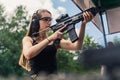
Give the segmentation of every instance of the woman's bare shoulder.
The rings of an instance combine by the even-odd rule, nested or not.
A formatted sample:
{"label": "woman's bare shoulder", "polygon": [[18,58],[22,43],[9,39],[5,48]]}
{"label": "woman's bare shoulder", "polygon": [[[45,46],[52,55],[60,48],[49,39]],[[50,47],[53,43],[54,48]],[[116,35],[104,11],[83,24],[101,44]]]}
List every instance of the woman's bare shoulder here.
{"label": "woman's bare shoulder", "polygon": [[31,37],[27,36],[26,36],[21,40],[24,41],[33,41]]}

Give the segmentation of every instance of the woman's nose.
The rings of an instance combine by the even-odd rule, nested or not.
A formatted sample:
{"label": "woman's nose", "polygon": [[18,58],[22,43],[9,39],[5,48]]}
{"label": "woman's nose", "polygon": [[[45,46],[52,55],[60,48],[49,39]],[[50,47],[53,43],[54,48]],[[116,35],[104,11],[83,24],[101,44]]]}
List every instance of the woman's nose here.
{"label": "woman's nose", "polygon": [[50,25],[51,25],[51,21],[47,21],[47,24]]}

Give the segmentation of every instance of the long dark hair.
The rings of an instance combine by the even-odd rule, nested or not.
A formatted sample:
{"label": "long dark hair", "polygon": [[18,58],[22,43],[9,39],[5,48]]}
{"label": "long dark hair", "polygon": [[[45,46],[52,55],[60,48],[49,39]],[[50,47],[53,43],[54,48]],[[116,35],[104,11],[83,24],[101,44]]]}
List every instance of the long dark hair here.
{"label": "long dark hair", "polygon": [[[29,28],[26,35],[32,37],[34,36],[35,37],[39,35],[38,31],[39,33],[40,26],[39,21],[42,16],[42,13],[47,12],[50,14],[51,14],[50,11],[49,11],[45,9],[40,9],[36,11],[33,15],[29,25]],[[38,33],[38,34],[37,34],[37,33]]]}

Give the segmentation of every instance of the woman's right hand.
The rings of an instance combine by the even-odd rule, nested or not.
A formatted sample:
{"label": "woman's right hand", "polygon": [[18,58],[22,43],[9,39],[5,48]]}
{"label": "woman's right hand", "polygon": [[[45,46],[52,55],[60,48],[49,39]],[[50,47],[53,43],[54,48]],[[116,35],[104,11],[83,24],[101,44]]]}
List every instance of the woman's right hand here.
{"label": "woman's right hand", "polygon": [[57,39],[62,39],[64,34],[63,32],[60,32],[66,27],[64,26],[59,29],[54,33],[52,35],[48,37],[50,41],[53,41]]}

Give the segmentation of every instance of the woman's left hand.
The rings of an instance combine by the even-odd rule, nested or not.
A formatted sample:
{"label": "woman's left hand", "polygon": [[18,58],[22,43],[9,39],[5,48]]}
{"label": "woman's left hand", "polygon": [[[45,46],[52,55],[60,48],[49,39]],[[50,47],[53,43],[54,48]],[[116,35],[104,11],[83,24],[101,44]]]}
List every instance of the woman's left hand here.
{"label": "woman's left hand", "polygon": [[90,21],[94,18],[93,14],[90,12],[87,11],[83,13],[83,19],[84,17],[83,23],[85,24]]}

